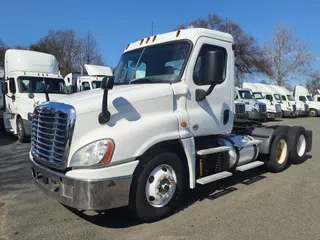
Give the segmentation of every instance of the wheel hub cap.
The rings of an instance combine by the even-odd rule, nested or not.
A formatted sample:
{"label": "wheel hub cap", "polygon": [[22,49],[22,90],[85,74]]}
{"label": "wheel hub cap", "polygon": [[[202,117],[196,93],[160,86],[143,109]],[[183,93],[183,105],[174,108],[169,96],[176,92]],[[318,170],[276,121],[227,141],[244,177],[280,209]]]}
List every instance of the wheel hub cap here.
{"label": "wheel hub cap", "polygon": [[150,204],[155,207],[162,207],[169,203],[175,193],[177,179],[176,174],[171,166],[164,164],[155,168],[151,173],[148,178],[148,180],[146,186],[146,197],[149,203]]}

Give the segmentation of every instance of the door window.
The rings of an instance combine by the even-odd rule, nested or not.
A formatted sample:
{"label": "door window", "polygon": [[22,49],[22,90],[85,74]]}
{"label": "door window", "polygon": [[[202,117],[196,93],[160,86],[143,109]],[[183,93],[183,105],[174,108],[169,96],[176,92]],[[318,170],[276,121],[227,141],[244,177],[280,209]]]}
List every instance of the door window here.
{"label": "door window", "polygon": [[[210,51],[222,51],[224,54],[224,59],[226,62],[227,58],[227,54],[225,49],[221,47],[216,46],[207,44],[204,44],[201,48],[195,64],[193,76],[194,83],[197,85],[210,85],[205,79],[206,61],[206,54]],[[225,80],[226,76],[226,68],[224,71],[223,81]]]}
{"label": "door window", "polygon": [[90,86],[89,82],[82,82],[82,91],[90,90]]}
{"label": "door window", "polygon": [[270,94],[266,95],[266,99],[270,101],[273,101],[273,99],[272,95],[268,95]]}

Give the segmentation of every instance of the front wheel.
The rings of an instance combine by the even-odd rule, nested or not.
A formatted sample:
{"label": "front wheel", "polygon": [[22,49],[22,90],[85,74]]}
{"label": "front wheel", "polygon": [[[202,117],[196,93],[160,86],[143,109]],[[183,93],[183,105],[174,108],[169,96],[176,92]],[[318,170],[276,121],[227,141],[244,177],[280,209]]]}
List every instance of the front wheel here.
{"label": "front wheel", "polygon": [[25,129],[22,118],[19,117],[17,121],[17,137],[19,142],[23,143],[27,142],[28,139],[26,133],[25,134]]}
{"label": "front wheel", "polygon": [[130,206],[135,212],[139,218],[145,221],[150,222],[159,220],[171,213],[180,201],[185,188],[185,169],[183,164],[179,157],[173,153],[165,152],[154,157],[149,161],[142,165],[142,171],[136,174],[140,176],[134,176],[132,185],[130,201]]}
{"label": "front wheel", "polygon": [[312,117],[316,117],[318,115],[318,111],[315,109],[310,109],[309,112],[309,116]]}

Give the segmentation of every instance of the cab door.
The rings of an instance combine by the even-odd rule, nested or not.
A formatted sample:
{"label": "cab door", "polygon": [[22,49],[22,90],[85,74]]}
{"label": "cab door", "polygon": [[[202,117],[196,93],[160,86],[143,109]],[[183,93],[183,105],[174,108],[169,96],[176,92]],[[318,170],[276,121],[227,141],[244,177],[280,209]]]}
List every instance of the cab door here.
{"label": "cab door", "polygon": [[[189,91],[186,107],[188,112],[190,130],[194,136],[201,136],[225,133],[231,131],[234,117],[234,65],[232,44],[207,37],[200,37],[195,45],[191,58],[187,67],[186,77],[186,81]],[[210,85],[205,79],[206,61],[206,54],[210,51],[221,51],[224,53],[225,69],[222,83],[215,86],[211,94],[201,101],[197,101],[196,96],[196,90],[200,89],[207,91]]]}

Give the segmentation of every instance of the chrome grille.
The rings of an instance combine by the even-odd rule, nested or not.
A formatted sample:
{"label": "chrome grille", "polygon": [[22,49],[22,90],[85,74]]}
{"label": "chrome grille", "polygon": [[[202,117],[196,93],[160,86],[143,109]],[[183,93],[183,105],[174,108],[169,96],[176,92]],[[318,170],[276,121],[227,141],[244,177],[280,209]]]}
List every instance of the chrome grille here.
{"label": "chrome grille", "polygon": [[262,113],[266,112],[266,104],[259,104],[259,112],[263,112]]}
{"label": "chrome grille", "polygon": [[276,112],[281,112],[282,111],[281,106],[280,104],[276,104],[275,106],[276,110]]}
{"label": "chrome grille", "polygon": [[236,115],[237,114],[241,114],[245,113],[245,105],[243,104],[235,104]]}
{"label": "chrome grille", "polygon": [[70,143],[72,137],[75,119],[75,111],[72,106],[60,103],[46,103],[35,108],[33,114],[31,136],[31,153],[34,158],[41,163],[50,167],[61,169],[65,167],[67,157],[68,157]]}

